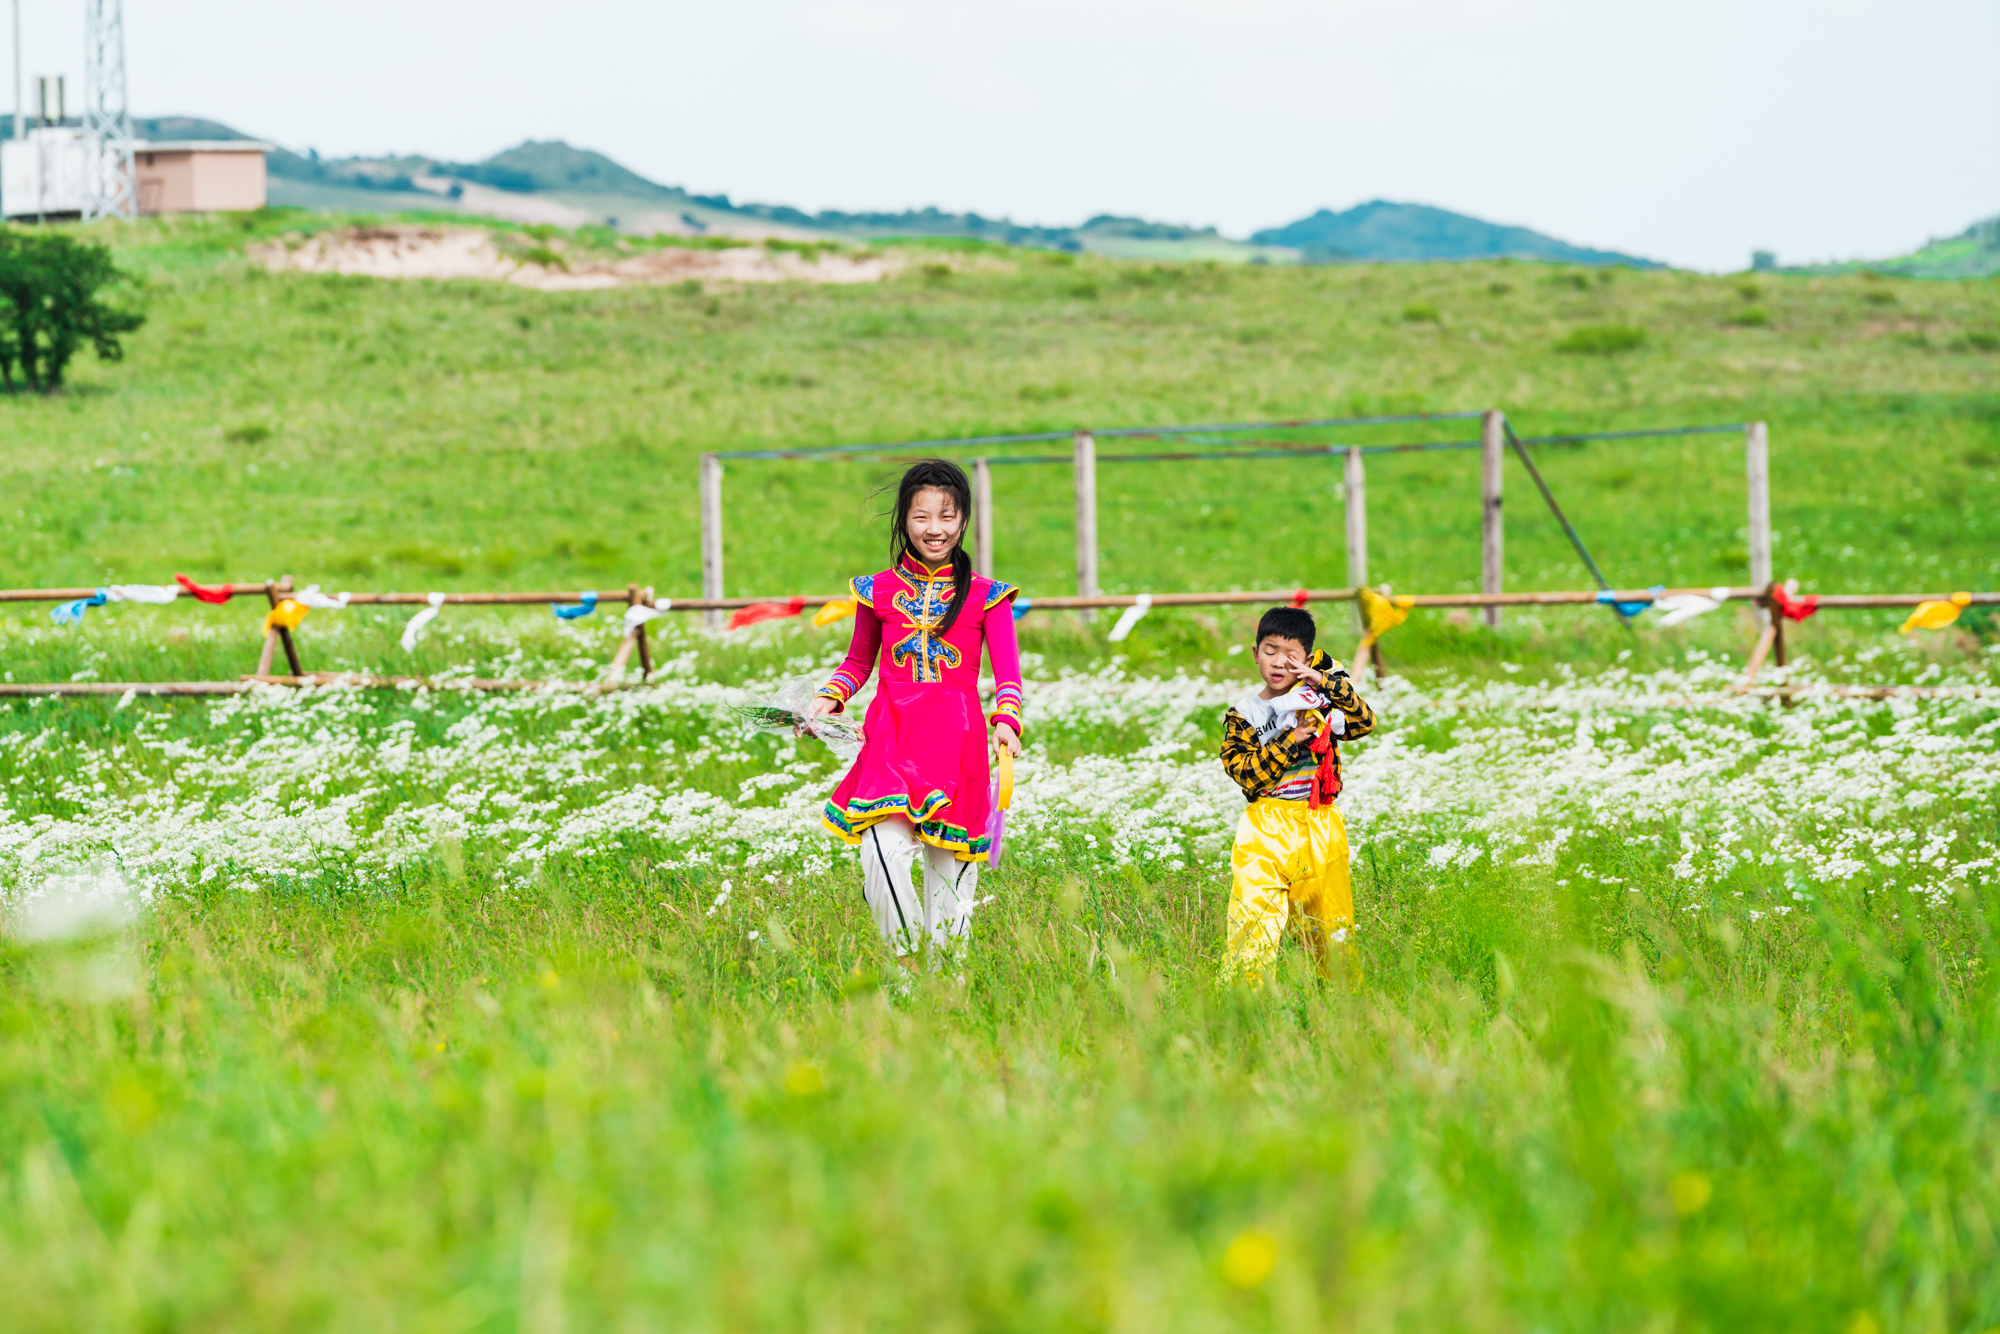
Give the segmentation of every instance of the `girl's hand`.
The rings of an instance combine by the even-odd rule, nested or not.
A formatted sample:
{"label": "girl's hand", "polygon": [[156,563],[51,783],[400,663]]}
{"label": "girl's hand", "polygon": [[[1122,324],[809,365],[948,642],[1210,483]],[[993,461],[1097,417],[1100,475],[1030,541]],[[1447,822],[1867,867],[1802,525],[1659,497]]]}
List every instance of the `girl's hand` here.
{"label": "girl's hand", "polygon": [[994,726],[996,744],[1012,756],[1018,758],[1024,750],[1019,735],[1009,723],[1001,722]]}
{"label": "girl's hand", "polygon": [[[838,706],[838,702],[825,696],[816,696],[807,705],[804,716],[808,720],[826,716],[834,712]],[[795,736],[804,736],[807,730],[803,722],[794,728]]]}

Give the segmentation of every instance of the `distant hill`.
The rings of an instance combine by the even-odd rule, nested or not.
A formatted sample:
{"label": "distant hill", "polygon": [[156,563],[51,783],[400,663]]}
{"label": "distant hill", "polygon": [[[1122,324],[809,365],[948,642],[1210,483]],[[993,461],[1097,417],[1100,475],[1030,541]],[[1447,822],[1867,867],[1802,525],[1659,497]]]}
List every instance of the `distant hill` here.
{"label": "distant hill", "polygon": [[[243,139],[252,137],[221,123],[197,117],[171,116],[155,118],[134,118],[133,125],[136,137],[149,140],[220,140]],[[12,115],[0,115],[0,139],[12,138]]]}
{"label": "distant hill", "polygon": [[[1375,201],[1340,213],[1324,210],[1286,226],[1258,232],[1246,241],[1222,236],[1217,230],[1102,213],[1077,226],[1047,226],[931,208],[893,212],[806,211],[792,206],[735,201],[723,194],[705,195],[653,181],[601,153],[556,141],[527,141],[477,162],[455,162],[418,155],[333,158],[275,147],[267,158],[272,202],[319,210],[455,212],[566,224],[603,223],[631,231],[876,239],[951,238],[1143,259],[1297,262],[1464,259],[1514,257],[1586,264],[1658,267],[1654,260],[1571,245],[1526,228],[1501,226],[1428,206]],[[135,128],[146,138],[247,138],[235,128],[199,117],[177,116],[136,121]]]}
{"label": "distant hill", "polygon": [[698,203],[793,226],[863,237],[923,236],[980,239],[1005,244],[1079,251],[1121,241],[1203,243],[1243,246],[1220,236],[1214,228],[1197,228],[1111,215],[1097,215],[1078,227],[1047,227],[991,218],[975,213],[946,213],[934,208],[889,213],[806,212],[792,207],[755,204],[732,204],[727,196],[695,196]]}
{"label": "distant hill", "polygon": [[1933,240],[1909,255],[1884,260],[1856,261],[1838,264],[1789,267],[1779,271],[1808,274],[1866,271],[1890,275],[1923,278],[1982,278],[2000,274],[2000,215],[1974,224],[1956,236]]}
{"label": "distant hill", "polygon": [[[788,206],[733,201],[728,195],[703,195],[649,180],[601,153],[554,141],[530,141],[478,162],[460,163],[422,157],[329,158],[277,149],[268,158],[273,201],[312,208],[459,208],[463,184],[572,207],[577,213],[643,230],[667,228],[692,232],[810,234],[859,239],[910,237],[965,238],[1019,246],[1164,258],[1295,259],[1296,255],[1225,238],[1213,230],[1102,214],[1077,227],[1048,227],[932,208],[894,212],[811,212]],[[461,205],[470,211],[507,213],[508,204],[489,194],[473,194]]]}
{"label": "distant hill", "polygon": [[435,173],[506,190],[564,192],[682,200],[690,198],[685,191],[655,183],[598,152],[573,147],[561,141],[529,141],[474,164],[437,164]]}
{"label": "distant hill", "polygon": [[1250,239],[1257,244],[1295,248],[1310,262],[1425,260],[1462,260],[1492,258],[1519,258],[1591,265],[1624,265],[1643,268],[1661,267],[1660,262],[1620,253],[1575,246],[1524,227],[1502,225],[1428,206],[1375,200],[1338,213],[1324,209],[1287,226],[1256,232]]}
{"label": "distant hill", "polygon": [[225,140],[246,139],[252,137],[222,123],[197,117],[173,116],[156,118],[135,118],[133,125],[135,134],[142,139],[158,141],[179,140]]}

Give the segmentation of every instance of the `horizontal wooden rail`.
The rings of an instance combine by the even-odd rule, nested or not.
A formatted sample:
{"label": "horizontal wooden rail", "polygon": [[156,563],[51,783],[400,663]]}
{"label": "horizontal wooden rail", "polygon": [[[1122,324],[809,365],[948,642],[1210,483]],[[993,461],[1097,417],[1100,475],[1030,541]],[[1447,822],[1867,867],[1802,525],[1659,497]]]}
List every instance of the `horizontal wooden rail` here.
{"label": "horizontal wooden rail", "polygon": [[[584,592],[555,591],[551,592],[448,593],[443,595],[443,605],[514,605],[575,604],[582,602]],[[378,605],[429,605],[429,593],[392,592],[388,593],[354,593],[349,595],[347,606]],[[624,589],[594,591],[599,605],[613,603],[629,605],[646,601],[644,591],[634,594]]]}
{"label": "horizontal wooden rail", "polygon": [[245,682],[103,682],[16,683],[0,683],[0,697],[95,696],[122,696],[128,693],[143,696],[220,696],[245,694],[253,687]]}
{"label": "horizontal wooden rail", "polygon": [[345,673],[313,673],[300,676],[253,676],[234,681],[198,682],[102,682],[0,683],[0,697],[107,696],[206,697],[243,695],[260,685],[287,687],[340,687],[374,689],[503,692],[529,692],[543,690],[565,693],[596,694],[610,691],[642,688],[642,683],[567,682],[526,679],[455,678],[438,679],[407,676],[388,676]]}
{"label": "horizontal wooden rail", "polygon": [[[1415,607],[1462,607],[1596,605],[1608,600],[1643,604],[1678,595],[1714,596],[1713,586],[1660,590],[1562,590],[1490,594],[1472,593],[1396,595],[1396,602]],[[1299,598],[1296,588],[1150,594],[1151,607],[1292,603]],[[584,590],[502,592],[455,592],[443,594],[443,605],[575,605],[583,600]],[[1818,594],[1819,610],[1908,608],[1924,602],[1950,600],[1950,593]],[[726,611],[794,599],[788,596],[656,599],[664,611]],[[1032,597],[1032,607],[1045,610],[1077,610],[1132,607],[1139,594]],[[94,596],[96,588],[0,589],[0,602],[61,602]],[[431,593],[400,592],[348,593],[346,606],[426,606]],[[593,589],[599,605],[652,605],[651,589]],[[229,590],[233,596],[260,595],[286,596],[292,590],[282,581],[215,585]],[[1304,590],[1306,603],[1353,601],[1358,595],[1354,588]],[[1745,586],[1726,588],[1726,600],[1763,603],[1768,599],[1757,589]],[[798,596],[802,608],[813,609],[848,598],[844,592]],[[2000,592],[1970,593],[1970,606],[2000,605]]]}
{"label": "horizontal wooden rail", "polygon": [[[49,601],[60,602],[89,598],[95,595],[101,586],[94,587],[0,590],[0,603]],[[277,583],[268,584],[262,581],[255,583],[241,583],[211,586],[219,590],[226,589],[234,596],[265,594],[268,588],[275,588]]]}
{"label": "horizontal wooden rail", "polygon": [[[1299,590],[1263,590],[1202,593],[1163,593],[1151,595],[1150,606],[1160,607],[1270,603],[1288,604],[1297,601]],[[1032,610],[1072,610],[1131,607],[1137,604],[1137,595],[1039,596],[1032,599]],[[1353,601],[1357,595],[1353,588],[1327,590],[1305,590],[1307,603],[1320,602]]]}
{"label": "horizontal wooden rail", "polygon": [[[1820,595],[1817,600],[1818,609],[1853,609],[1913,607],[1923,602],[1950,600],[1951,594],[1864,594],[1860,595]],[[1971,593],[1969,605],[2000,605],[2000,593]]]}

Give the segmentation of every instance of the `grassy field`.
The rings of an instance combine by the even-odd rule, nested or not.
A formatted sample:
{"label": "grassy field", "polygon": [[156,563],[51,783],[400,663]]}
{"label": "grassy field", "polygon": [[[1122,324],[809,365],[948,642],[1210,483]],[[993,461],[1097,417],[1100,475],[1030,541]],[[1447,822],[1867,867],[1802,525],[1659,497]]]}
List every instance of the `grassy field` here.
{"label": "grassy field", "polygon": [[[1781,572],[1820,587],[1990,586],[2000,562],[2000,357],[1969,340],[2000,330],[2000,285],[1843,278],[1762,281],[1515,264],[1323,267],[1145,265],[1034,252],[940,249],[954,263],[864,289],[791,285],[699,292],[653,287],[557,295],[488,284],[407,284],[259,273],[240,256],[244,237],[300,224],[274,221],[152,223],[118,237],[126,264],[146,276],[153,316],[122,365],[82,365],[67,397],[10,404],[3,582],[163,581],[172,573],[417,589],[641,582],[683,595],[700,589],[694,457],[703,450],[1033,430],[1504,407],[1523,431],[1769,420]],[[1103,584],[1121,590],[1343,583],[1338,464],[1280,460],[1103,470]],[[1741,450],[1729,436],[1549,452],[1548,477],[1615,583],[1703,584],[1745,577]],[[892,464],[736,464],[727,480],[730,592],[828,591],[884,548],[871,495]],[[1461,453],[1371,461],[1371,577],[1410,591],[1470,587],[1477,576],[1476,455]],[[1073,589],[1069,478],[1061,466],[1001,470],[996,563],[1031,592]],[[1586,578],[1522,474],[1510,465],[1509,586],[1582,587]],[[1611,357],[1554,351],[1579,326],[1639,326],[1648,344]],[[1465,438],[1461,424],[1352,433],[1359,442]]]}
{"label": "grassy field", "polygon": [[[1217,986],[1234,792],[1213,759],[1222,709],[1244,687],[1247,614],[1153,613],[1118,647],[1100,622],[1028,616],[1029,736],[1005,865],[987,877],[972,949],[903,987],[862,909],[854,859],[813,827],[838,765],[816,744],[745,731],[724,709],[837,660],[845,634],[786,621],[724,638],[665,622],[655,686],[606,696],[272,691],[228,701],[6,701],[0,715],[0,1252],[9,1327],[27,1330],[1806,1330],[1908,1334],[2000,1328],[1999,1004],[2000,714],[1994,695],[1864,702],[1819,689],[1852,681],[1995,687],[1992,621],[1900,638],[1877,619],[1817,617],[1799,629],[1798,708],[1730,695],[1750,627],[1723,611],[1668,632],[1591,612],[1511,615],[1498,635],[1425,613],[1390,635],[1377,734],[1347,748],[1360,985],[1320,985],[1295,949],[1261,993]],[[9,585],[291,575],[337,587],[697,586],[692,461],[701,449],[1001,430],[1503,405],[1525,430],[1762,418],[1772,423],[1781,570],[1823,588],[1991,587],[2000,548],[2000,365],[1970,335],[2000,326],[2000,287],[1844,278],[1764,282],[1507,265],[1331,269],[1163,267],[958,248],[880,288],[548,293],[257,275],[239,245],[287,220],[153,224],[120,239],[154,314],[122,365],[85,365],[62,397],[8,402]],[[1191,471],[1106,469],[1106,584],[1128,589],[1343,582],[1333,467],[1286,461]],[[1740,449],[1683,443],[1547,451],[1549,479],[1616,580],[1701,584],[1742,576]],[[255,655],[254,608],[104,607],[64,632],[37,606],[0,617],[0,674],[15,681],[234,678]],[[731,592],[825,589],[879,559],[870,464],[731,470]],[[615,622],[451,610],[405,655],[399,612],[314,612],[299,633],[310,666],[593,680],[613,651]],[[1374,576],[1408,590],[1457,588],[1477,577],[1471,456],[1380,461],[1370,474]],[[1001,575],[1066,592],[1070,534],[1061,468],[1004,471]],[[1582,586],[1566,544],[1511,473],[1510,583]],[[1641,326],[1646,345],[1615,357],[1554,351],[1579,326]]]}

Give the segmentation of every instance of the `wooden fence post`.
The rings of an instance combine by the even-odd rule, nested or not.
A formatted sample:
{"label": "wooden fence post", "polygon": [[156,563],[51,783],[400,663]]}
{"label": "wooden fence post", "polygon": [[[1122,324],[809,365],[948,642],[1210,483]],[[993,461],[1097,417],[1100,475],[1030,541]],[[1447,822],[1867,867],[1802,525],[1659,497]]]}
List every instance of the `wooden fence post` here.
{"label": "wooden fence post", "polygon": [[[285,653],[288,665],[294,678],[304,676],[303,670],[296,643],[291,630],[283,626],[277,626],[276,631]],[[277,601],[282,601],[295,591],[293,577],[287,574],[279,581],[275,590],[274,609]]]}
{"label": "wooden fence post", "polygon": [[[271,676],[274,656],[278,643],[276,627],[267,627],[265,633],[255,674],[259,678]],[[270,608],[275,608],[277,602],[275,581],[266,580],[263,590]]]}
{"label": "wooden fence post", "polygon": [[975,542],[975,570],[991,579],[994,575],[992,482],[989,461],[983,457],[973,459],[972,488],[973,513],[972,518]]}
{"label": "wooden fence post", "polygon": [[[1357,590],[1368,583],[1368,553],[1364,463],[1360,446],[1347,446],[1345,461],[1345,529],[1347,556],[1347,582]],[[1355,602],[1356,617],[1361,618],[1359,597]]]}
{"label": "wooden fence post", "polygon": [[[1502,504],[1505,419],[1500,410],[1488,410],[1482,416],[1481,439],[1482,540],[1481,553],[1481,593],[1497,595],[1504,592],[1503,558],[1504,554],[1504,531]],[[1503,613],[1498,605],[1489,605],[1483,609],[1484,623],[1490,629],[1499,629]]]}
{"label": "wooden fence post", "polygon": [[[276,648],[282,644],[292,678],[300,678],[304,675],[296,644],[288,628],[281,626],[269,626],[266,630],[256,673],[260,678],[272,675],[273,661]],[[293,578],[288,575],[277,581],[266,581],[263,590],[270,608],[274,610],[280,602],[294,591]]]}
{"label": "wooden fence post", "polygon": [[[703,596],[707,599],[721,599],[724,595],[722,505],[721,488],[723,467],[715,453],[703,453],[700,459],[700,496]],[[709,630],[720,631],[724,625],[724,613],[718,609],[710,609],[704,616]]]}
{"label": "wooden fence post", "polygon": [[[1773,553],[1770,520],[1770,490],[1767,429],[1765,422],[1749,423],[1746,430],[1746,465],[1748,500],[1748,521],[1747,526],[1750,585],[1761,593],[1769,588],[1773,580]],[[1771,615],[1767,606],[1760,602],[1754,612],[1760,630],[1771,625]]]}
{"label": "wooden fence post", "polygon": [[1076,554],[1078,596],[1091,597],[1099,595],[1096,486],[1094,439],[1088,431],[1076,431],[1074,438],[1075,499],[1076,509]]}

